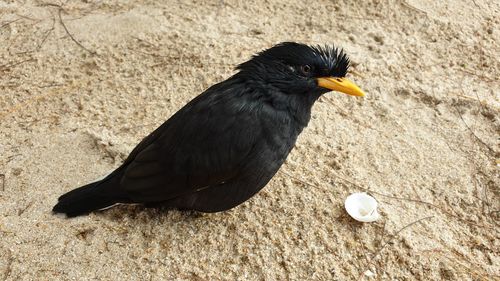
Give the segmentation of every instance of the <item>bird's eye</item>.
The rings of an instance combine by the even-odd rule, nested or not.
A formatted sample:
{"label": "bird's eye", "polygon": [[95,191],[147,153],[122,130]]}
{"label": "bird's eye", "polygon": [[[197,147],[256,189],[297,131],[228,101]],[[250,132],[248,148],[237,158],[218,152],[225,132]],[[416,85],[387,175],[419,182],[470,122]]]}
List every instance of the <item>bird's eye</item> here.
{"label": "bird's eye", "polygon": [[304,73],[302,74],[309,75],[311,71],[311,67],[308,65],[304,65],[302,66],[301,67],[301,71]]}

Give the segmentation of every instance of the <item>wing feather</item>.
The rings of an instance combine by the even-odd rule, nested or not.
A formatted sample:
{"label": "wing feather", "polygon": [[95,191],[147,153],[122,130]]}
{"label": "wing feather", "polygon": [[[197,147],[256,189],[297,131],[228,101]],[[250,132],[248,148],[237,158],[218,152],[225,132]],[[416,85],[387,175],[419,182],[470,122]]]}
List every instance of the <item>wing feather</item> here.
{"label": "wing feather", "polygon": [[234,95],[242,94],[240,90],[228,87],[224,92],[215,87],[194,99],[139,144],[133,151],[125,163],[124,174],[121,181],[121,185],[135,202],[156,202],[166,200],[226,181],[239,174],[247,157],[250,153],[260,135],[259,122],[254,110],[241,103],[252,102],[243,98],[234,99]]}

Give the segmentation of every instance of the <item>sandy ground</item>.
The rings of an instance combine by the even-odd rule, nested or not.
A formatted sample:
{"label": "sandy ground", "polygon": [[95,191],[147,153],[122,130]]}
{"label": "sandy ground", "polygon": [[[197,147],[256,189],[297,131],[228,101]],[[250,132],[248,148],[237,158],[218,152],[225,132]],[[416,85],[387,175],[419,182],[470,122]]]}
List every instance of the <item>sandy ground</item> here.
{"label": "sandy ground", "polygon": [[[307,4],[291,1],[215,1],[203,4],[186,1],[68,1],[61,11],[57,1],[0,1],[0,279],[15,280],[440,280],[500,280],[499,172],[500,92],[500,1],[486,1],[311,1]],[[334,43],[345,48],[354,63],[352,77],[368,94],[364,100],[334,93],[323,96],[313,109],[313,117],[282,169],[261,193],[242,205],[225,213],[203,214],[146,210],[138,206],[122,207],[70,220],[52,215],[50,210],[59,195],[103,175],[118,165],[137,142],[205,88],[232,75],[235,65],[248,59],[251,54],[284,40],[310,43]],[[351,220],[342,207],[348,193],[367,190],[378,199],[382,218],[374,224],[362,224]]]}

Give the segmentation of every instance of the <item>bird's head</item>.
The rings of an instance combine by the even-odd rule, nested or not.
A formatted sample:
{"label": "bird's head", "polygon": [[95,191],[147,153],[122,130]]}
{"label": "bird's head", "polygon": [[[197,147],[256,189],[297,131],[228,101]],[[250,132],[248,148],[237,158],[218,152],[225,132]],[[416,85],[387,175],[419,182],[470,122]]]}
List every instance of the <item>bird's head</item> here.
{"label": "bird's head", "polygon": [[349,65],[349,60],[346,54],[340,49],[330,46],[312,46],[291,42],[285,42],[274,46],[255,55],[248,61],[238,66],[241,74],[249,76],[266,84],[277,88],[281,91],[288,94],[315,94],[318,96],[330,91],[336,91],[355,96],[364,96],[363,91],[352,82],[345,78]]}

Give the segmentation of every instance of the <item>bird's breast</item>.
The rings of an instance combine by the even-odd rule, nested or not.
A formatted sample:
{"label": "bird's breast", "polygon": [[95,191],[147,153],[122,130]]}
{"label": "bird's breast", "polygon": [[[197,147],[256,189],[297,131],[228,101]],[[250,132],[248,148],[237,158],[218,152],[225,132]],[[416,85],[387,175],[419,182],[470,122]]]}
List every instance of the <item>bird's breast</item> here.
{"label": "bird's breast", "polygon": [[294,146],[298,136],[303,128],[293,117],[283,113],[284,114],[277,114],[272,118],[264,118],[261,123],[262,135],[265,146],[273,152],[277,158],[285,158]]}

